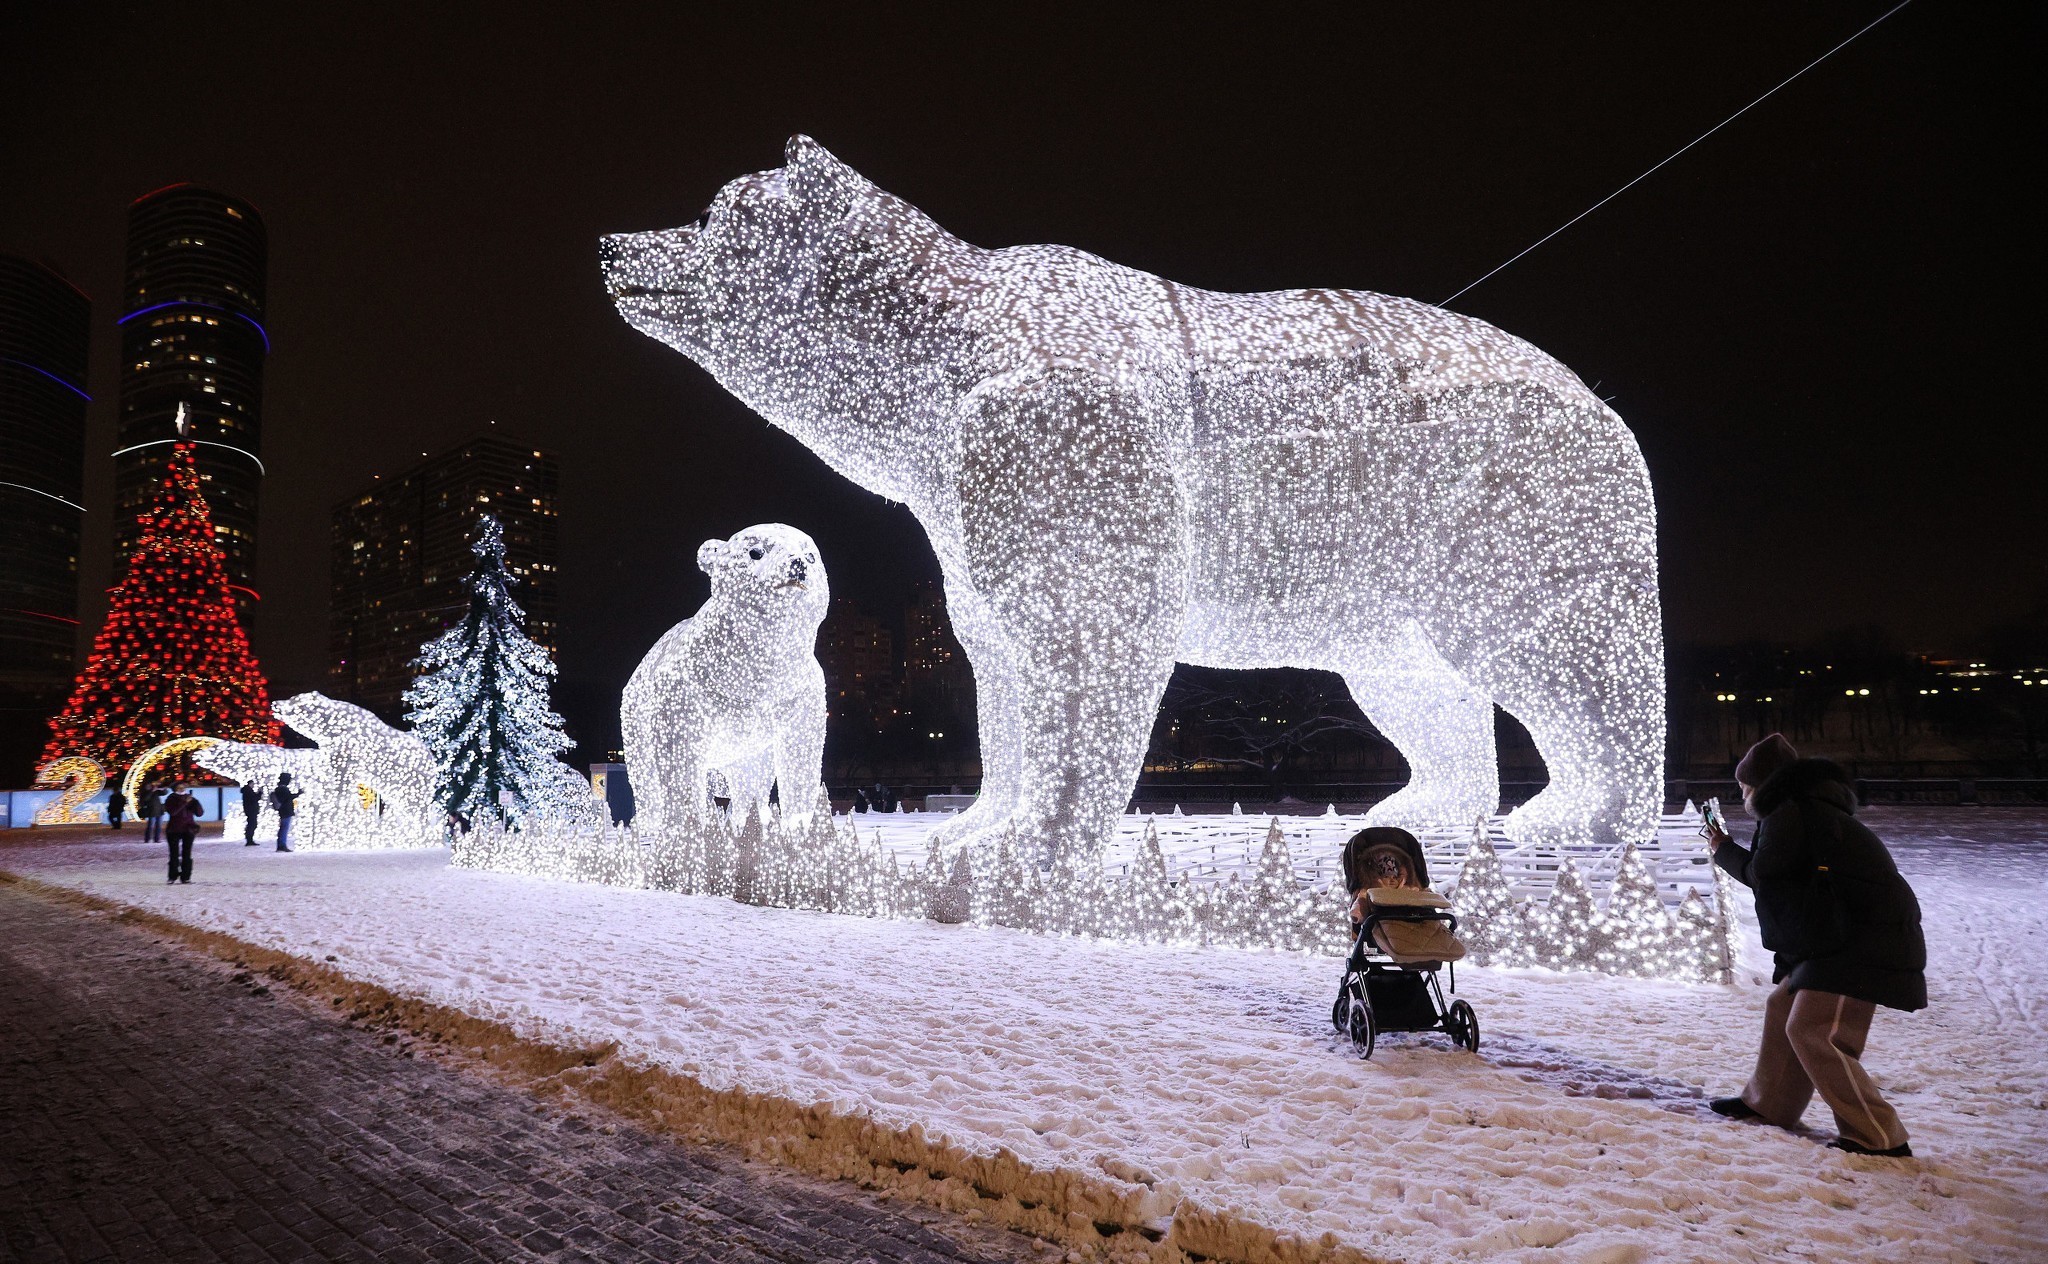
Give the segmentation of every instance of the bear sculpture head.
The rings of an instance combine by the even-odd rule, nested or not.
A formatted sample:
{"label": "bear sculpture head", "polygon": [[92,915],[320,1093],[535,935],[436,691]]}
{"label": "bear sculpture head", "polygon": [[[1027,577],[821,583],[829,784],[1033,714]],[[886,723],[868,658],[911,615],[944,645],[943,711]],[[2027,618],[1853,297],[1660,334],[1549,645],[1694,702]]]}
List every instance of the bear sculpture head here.
{"label": "bear sculpture head", "polygon": [[911,205],[880,190],[807,136],[788,141],[785,167],[736,179],[724,187],[697,221],[681,228],[606,236],[599,251],[608,291],[629,325],[691,358],[764,418],[795,435],[854,480],[895,499],[876,431],[909,422],[929,392],[925,378],[949,329],[944,319],[960,282],[974,274],[976,254]]}

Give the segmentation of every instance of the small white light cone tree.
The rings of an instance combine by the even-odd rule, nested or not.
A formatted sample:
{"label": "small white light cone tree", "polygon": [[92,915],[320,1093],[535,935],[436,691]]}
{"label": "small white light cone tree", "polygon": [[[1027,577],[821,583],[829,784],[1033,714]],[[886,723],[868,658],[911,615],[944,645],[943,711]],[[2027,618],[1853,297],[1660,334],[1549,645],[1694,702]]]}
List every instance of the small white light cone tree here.
{"label": "small white light cone tree", "polygon": [[1131,937],[1150,942],[1174,942],[1188,937],[1193,928],[1187,903],[1175,890],[1158,837],[1156,822],[1148,819],[1142,844],[1127,871],[1123,885],[1124,920]]}
{"label": "small white light cone tree", "polygon": [[1634,843],[1627,844],[1623,849],[1604,912],[1605,941],[1597,951],[1598,968],[1607,973],[1639,977],[1668,977],[1678,972],[1674,965],[1674,955],[1685,956],[1671,917],[1665,909],[1654,878]]}
{"label": "small white light cone tree", "polygon": [[1486,831],[1487,822],[1482,819],[1475,827],[1474,835],[1453,894],[1453,905],[1460,924],[1460,934],[1475,964],[1513,967],[1533,964],[1537,958],[1524,907],[1517,897]]}
{"label": "small white light cone tree", "polygon": [[1601,931],[1601,916],[1592,894],[1571,855],[1560,854],[1558,875],[1547,902],[1539,909],[1532,908],[1536,957],[1544,964],[1560,970],[1593,969],[1605,944]]}
{"label": "small white light cone tree", "polygon": [[471,604],[462,622],[425,646],[415,664],[419,674],[404,695],[408,721],[433,754],[437,767],[435,798],[442,808],[470,820],[559,816],[584,810],[595,818],[598,802],[585,791],[580,802],[566,792],[566,766],[556,757],[573,745],[549,702],[549,683],[557,669],[545,650],[524,634],[524,612],[509,594],[514,578],[505,561],[502,529],[494,517],[480,517],[471,546],[477,562],[466,579]]}

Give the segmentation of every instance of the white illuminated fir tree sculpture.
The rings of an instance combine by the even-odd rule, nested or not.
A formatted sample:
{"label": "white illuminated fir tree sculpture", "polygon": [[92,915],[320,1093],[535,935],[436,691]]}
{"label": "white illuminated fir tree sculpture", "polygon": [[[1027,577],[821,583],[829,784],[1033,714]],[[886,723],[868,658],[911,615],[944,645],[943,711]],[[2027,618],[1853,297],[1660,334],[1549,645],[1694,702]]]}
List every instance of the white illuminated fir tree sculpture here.
{"label": "white illuminated fir tree sculpture", "polygon": [[477,562],[465,582],[470,592],[470,607],[462,622],[425,646],[414,664],[419,673],[405,695],[408,720],[436,758],[436,798],[443,809],[472,821],[486,817],[522,818],[554,811],[568,770],[556,756],[573,745],[549,702],[549,681],[557,669],[546,651],[524,634],[524,613],[508,592],[514,579],[505,562],[502,529],[494,517],[481,516],[471,546]]}

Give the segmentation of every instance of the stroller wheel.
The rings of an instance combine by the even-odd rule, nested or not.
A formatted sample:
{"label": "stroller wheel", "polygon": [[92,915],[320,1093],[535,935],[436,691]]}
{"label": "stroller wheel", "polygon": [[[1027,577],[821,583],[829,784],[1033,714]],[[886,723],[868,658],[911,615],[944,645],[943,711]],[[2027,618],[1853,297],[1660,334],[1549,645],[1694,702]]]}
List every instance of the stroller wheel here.
{"label": "stroller wheel", "polygon": [[1348,987],[1341,986],[1333,1006],[1331,1018],[1334,1029],[1341,1035],[1346,1033],[1350,1009],[1350,996]]}
{"label": "stroller wheel", "polygon": [[1474,1010],[1466,1001],[1460,999],[1453,1002],[1446,1015],[1446,1027],[1454,1042],[1470,1052],[1477,1052],[1480,1041],[1479,1025]]}
{"label": "stroller wheel", "polygon": [[1369,1059],[1374,1049],[1376,1030],[1370,1006],[1362,1001],[1354,1001],[1349,1013],[1347,1029],[1355,1051],[1361,1059]]}

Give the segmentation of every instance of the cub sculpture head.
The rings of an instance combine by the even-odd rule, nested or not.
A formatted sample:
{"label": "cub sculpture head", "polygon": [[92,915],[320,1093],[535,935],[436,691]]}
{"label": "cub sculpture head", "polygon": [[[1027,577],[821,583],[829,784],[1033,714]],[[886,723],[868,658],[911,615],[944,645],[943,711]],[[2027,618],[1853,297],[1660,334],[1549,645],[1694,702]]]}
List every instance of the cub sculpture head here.
{"label": "cub sculpture head", "polygon": [[1334,671],[1411,767],[1410,785],[1372,810],[1373,825],[1462,826],[1499,808],[1493,706],[1524,722],[1549,768],[1550,786],[1509,818],[1508,833],[1523,842],[1612,844],[1651,836],[1662,797],[1663,671],[1653,503],[1642,455],[1621,419],[1561,363],[1486,323],[1404,298],[1334,289],[1232,295],[1198,290],[1059,245],[974,248],[799,135],[788,143],[783,167],[730,182],[692,226],[607,237],[600,250],[608,288],[629,324],[698,362],[732,393],[861,487],[906,504],[928,534],[945,579],[948,608],[975,675],[985,780],[977,803],[940,833],[968,844],[1006,835],[1085,862],[1105,844],[1138,776],[1161,693],[1176,660],[1229,668],[1303,667]]}
{"label": "cub sculpture head", "polygon": [[815,543],[805,532],[780,524],[763,524],[743,530],[724,540],[706,540],[697,551],[697,565],[711,579],[712,605],[737,612],[746,611],[773,625],[808,623],[813,633],[829,606],[829,584]]}
{"label": "cub sculpture head", "polygon": [[800,530],[780,524],[763,524],[699,546],[697,564],[711,579],[711,594],[697,612],[662,636],[633,674],[622,695],[621,722],[637,827],[689,826],[703,819],[714,779],[724,785],[735,818],[765,806],[772,785],[785,813],[809,812],[820,796],[826,708],[824,678],[814,654],[818,630],[829,604],[829,584],[814,541]]}

